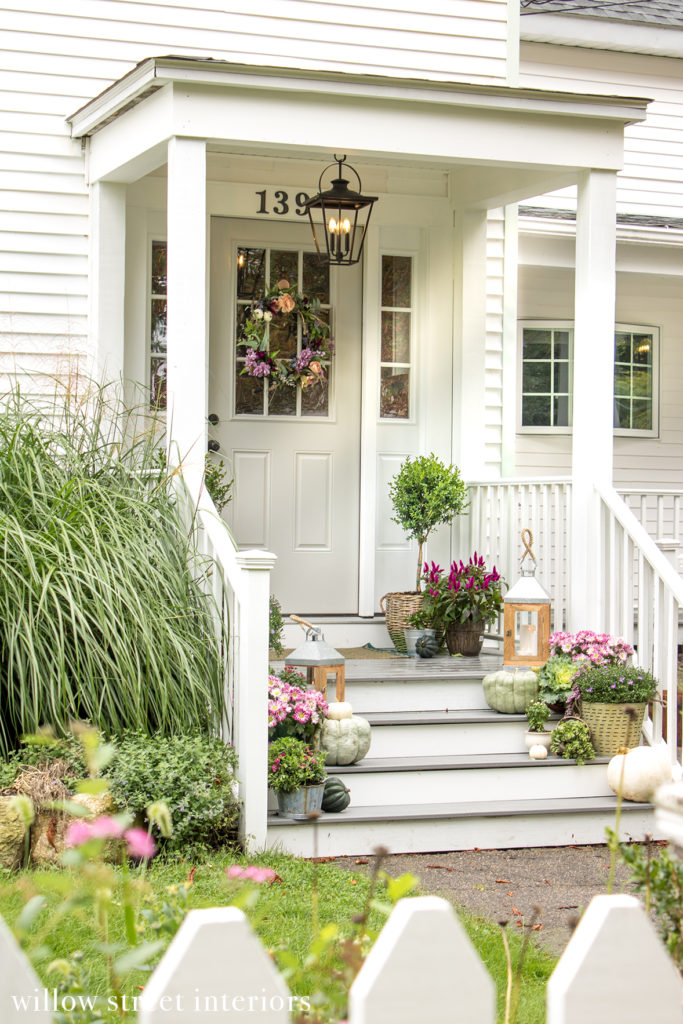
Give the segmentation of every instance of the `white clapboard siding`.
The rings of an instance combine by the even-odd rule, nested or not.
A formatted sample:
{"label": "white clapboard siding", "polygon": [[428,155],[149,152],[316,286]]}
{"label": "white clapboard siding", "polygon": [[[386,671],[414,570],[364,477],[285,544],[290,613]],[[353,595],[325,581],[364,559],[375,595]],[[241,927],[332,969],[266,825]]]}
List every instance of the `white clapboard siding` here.
{"label": "white clapboard siding", "polygon": [[501,83],[506,79],[507,0],[426,0],[419,8],[410,0],[253,0],[248,5],[225,4],[223,0],[67,0],[59,6],[51,0],[6,5],[0,23],[0,234],[5,258],[0,263],[0,291],[4,292],[0,333],[6,337],[33,338],[33,352],[54,359],[54,345],[42,348],[53,334],[63,337],[62,352],[84,351],[86,335],[88,199],[80,144],[71,140],[65,118],[147,57],[170,54],[204,57],[261,65],[369,73],[403,77]]}
{"label": "white clapboard siding", "polygon": [[503,285],[504,263],[504,215],[502,210],[494,210],[489,213],[487,220],[486,266],[487,274],[485,371],[485,412],[486,416],[485,457],[486,472],[500,472],[502,453],[502,416],[503,394],[502,363],[503,343],[503,310],[504,306]]}
{"label": "white clapboard siding", "polygon": [[[683,386],[683,324],[680,317],[680,280],[673,275],[617,273],[616,322],[647,325],[660,328],[660,418],[659,437],[614,437],[614,478],[617,489],[639,486],[680,487],[683,476],[683,409],[680,402],[680,391]],[[567,268],[522,266],[520,270],[519,319],[535,318],[573,320],[573,273]],[[571,436],[566,434],[540,434],[518,433],[516,440],[516,475],[563,475],[571,471]]]}
{"label": "white clapboard siding", "polygon": [[[546,44],[521,43],[520,84],[531,87],[651,98],[645,122],[626,127],[624,168],[618,176],[617,207],[620,212],[656,216],[680,216],[683,181],[683,93],[681,89],[680,62],[657,56]],[[544,197],[541,202],[555,208],[571,208],[575,203],[575,189],[564,189]]]}

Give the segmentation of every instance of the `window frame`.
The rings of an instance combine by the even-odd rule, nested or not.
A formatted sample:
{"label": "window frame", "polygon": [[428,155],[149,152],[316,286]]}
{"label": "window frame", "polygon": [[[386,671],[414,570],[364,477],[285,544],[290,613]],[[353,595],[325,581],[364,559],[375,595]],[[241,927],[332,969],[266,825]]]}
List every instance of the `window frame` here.
{"label": "window frame", "polygon": [[[392,425],[414,425],[417,421],[416,403],[417,399],[417,370],[418,364],[416,356],[418,317],[417,303],[418,299],[417,279],[418,267],[418,253],[415,249],[382,248],[378,251],[378,330],[377,367],[377,395],[376,400],[377,424],[381,426]],[[382,334],[382,316],[383,312],[406,312],[410,314],[410,361],[406,363],[388,362],[381,359]],[[382,305],[382,261],[385,256],[409,258],[411,263],[410,307],[391,307]],[[409,378],[408,389],[409,415],[405,417],[383,416],[381,410],[381,393],[382,369],[384,367],[407,368]]]}
{"label": "window frame", "polygon": [[[544,426],[522,425],[523,330],[530,329],[568,330],[569,334],[570,355],[569,370],[570,417],[573,392],[573,369],[574,321],[564,319],[526,318],[518,321],[517,353],[516,434],[527,435],[531,434],[560,436],[572,434],[572,426]],[[613,436],[631,438],[637,437],[654,438],[660,437],[659,410],[661,328],[651,325],[620,322],[614,324],[614,334],[621,332],[641,333],[651,335],[653,344],[652,367],[652,428],[645,429],[637,428],[613,427]]]}

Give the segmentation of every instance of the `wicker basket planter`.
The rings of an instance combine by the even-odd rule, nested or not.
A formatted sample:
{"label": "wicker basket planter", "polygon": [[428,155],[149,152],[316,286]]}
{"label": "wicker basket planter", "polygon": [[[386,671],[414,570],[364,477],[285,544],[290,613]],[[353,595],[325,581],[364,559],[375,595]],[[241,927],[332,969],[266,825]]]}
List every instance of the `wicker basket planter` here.
{"label": "wicker basket planter", "polygon": [[423,596],[422,592],[391,592],[383,596],[379,601],[380,608],[386,617],[386,625],[393,644],[397,651],[407,653],[404,631],[407,626],[407,618],[422,608]]}
{"label": "wicker basket planter", "polygon": [[632,748],[639,745],[642,727],[647,706],[646,702],[633,704],[603,703],[587,703],[582,701],[581,717],[589,729],[596,756],[614,756],[620,747]]}
{"label": "wicker basket planter", "polygon": [[468,621],[464,623],[451,624],[447,627],[445,636],[448,649],[451,654],[459,654],[465,656],[477,656],[480,652],[483,645],[483,635],[486,623],[481,620],[476,622]]}

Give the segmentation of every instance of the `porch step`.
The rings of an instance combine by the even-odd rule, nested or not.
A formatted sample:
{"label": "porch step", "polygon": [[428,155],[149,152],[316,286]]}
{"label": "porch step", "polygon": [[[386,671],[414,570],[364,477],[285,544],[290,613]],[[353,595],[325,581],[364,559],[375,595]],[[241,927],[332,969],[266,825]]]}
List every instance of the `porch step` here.
{"label": "porch step", "polygon": [[[281,848],[301,856],[368,856],[378,844],[385,846],[393,853],[432,852],[477,849],[498,849],[604,843],[606,826],[615,827],[616,796],[598,796],[461,802],[433,804],[406,804],[399,806],[352,806],[338,814],[324,814],[317,824],[269,816],[267,843],[270,848]],[[654,813],[651,804],[629,803],[622,802],[621,838],[641,841],[646,834],[654,834]],[[317,834],[314,854],[314,827]]]}
{"label": "porch step", "polygon": [[[464,710],[401,712],[367,712],[364,717],[370,722],[372,729],[372,758],[399,757],[410,751],[411,756],[433,755],[472,754],[494,750],[501,753],[526,753],[524,734],[528,725],[524,714],[503,715],[488,709]],[[551,719],[550,728],[555,723]],[[552,717],[559,721],[559,716]]]}
{"label": "porch step", "polygon": [[366,758],[354,765],[329,767],[328,773],[343,778],[351,793],[354,806],[372,806],[384,804],[388,807],[417,803],[422,800],[426,804],[466,801],[476,794],[479,800],[499,801],[521,799],[569,798],[573,796],[609,796],[612,792],[607,785],[605,768],[610,758],[597,758],[589,764],[579,766],[574,762],[551,755],[543,761],[532,760],[527,753],[480,753],[461,755],[384,758]]}

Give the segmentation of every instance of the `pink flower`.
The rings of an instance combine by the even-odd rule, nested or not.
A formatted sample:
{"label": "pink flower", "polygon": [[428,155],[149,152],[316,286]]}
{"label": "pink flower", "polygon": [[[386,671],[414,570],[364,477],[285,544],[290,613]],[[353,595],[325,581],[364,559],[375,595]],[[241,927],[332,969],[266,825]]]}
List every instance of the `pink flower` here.
{"label": "pink flower", "polygon": [[276,872],[270,868],[254,866],[249,866],[242,868],[238,865],[232,865],[226,869],[226,876],[230,879],[248,880],[259,884],[271,880],[276,877]]}
{"label": "pink flower", "polygon": [[65,837],[65,845],[68,847],[74,847],[82,845],[93,837],[92,824],[86,821],[78,820],[69,825]]}
{"label": "pink flower", "polygon": [[128,846],[128,852],[131,856],[148,859],[154,856],[156,852],[156,845],[153,839],[145,829],[135,827],[126,830],[123,834]]}
{"label": "pink flower", "polygon": [[104,815],[97,818],[91,825],[91,833],[93,837],[100,838],[120,838],[123,834],[123,827],[113,817]]}

